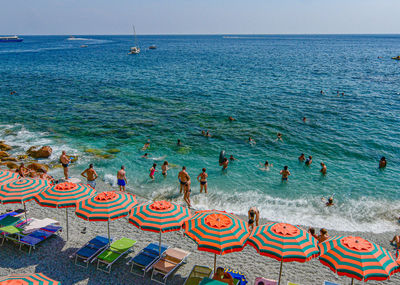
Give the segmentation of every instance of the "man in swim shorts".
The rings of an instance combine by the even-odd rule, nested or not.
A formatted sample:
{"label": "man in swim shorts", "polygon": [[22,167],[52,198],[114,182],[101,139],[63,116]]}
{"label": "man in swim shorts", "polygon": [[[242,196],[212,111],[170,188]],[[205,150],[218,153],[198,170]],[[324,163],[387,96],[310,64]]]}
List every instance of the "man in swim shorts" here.
{"label": "man in swim shorts", "polygon": [[298,157],[299,162],[303,162],[305,160],[305,156],[303,152],[299,157],[299,159]]}
{"label": "man in swim shorts", "polygon": [[282,176],[282,181],[286,181],[288,180],[288,176],[291,175],[290,171],[288,170],[288,166],[284,166],[284,169],[280,171],[280,173]]}
{"label": "man in swim shorts", "polygon": [[121,166],[121,168],[117,173],[117,183],[119,186],[119,190],[121,191],[125,191],[125,187],[127,183],[126,174],[124,166]]}
{"label": "man in swim shorts", "polygon": [[320,164],[321,165],[321,169],[320,172],[324,175],[326,175],[327,171],[327,167],[326,166],[322,161]]}
{"label": "man in swim shorts", "polygon": [[69,164],[71,161],[71,159],[67,156],[65,151],[62,151],[62,155],[60,157],[60,161],[63,167],[64,172],[65,180],[68,180],[69,176],[68,175],[68,170],[69,170],[68,168]]}
{"label": "man in swim shorts", "polygon": [[387,163],[386,159],[385,157],[381,157],[380,161],[379,162],[379,168],[381,168],[381,169],[386,167]]}
{"label": "man in swim shorts", "polygon": [[[87,178],[87,184],[93,188],[94,190],[96,186],[96,184],[95,180],[96,180],[98,176],[96,172],[93,167],[93,164],[90,164],[88,169],[87,169],[81,173],[82,176],[86,178]],[[86,173],[86,177],[85,175]]]}
{"label": "man in swim shorts", "polygon": [[186,167],[184,165],[182,168],[182,171],[179,172],[178,177],[180,184],[180,193],[182,193],[184,186],[190,181],[190,177],[186,171]]}
{"label": "man in swim shorts", "polygon": [[203,168],[201,173],[198,175],[197,179],[200,183],[200,193],[202,193],[204,187],[204,190],[206,194],[208,193],[207,190],[207,180],[208,174],[206,172],[206,168]]}
{"label": "man in swim shorts", "polygon": [[309,156],[305,161],[305,165],[310,166],[312,162],[312,156]]}

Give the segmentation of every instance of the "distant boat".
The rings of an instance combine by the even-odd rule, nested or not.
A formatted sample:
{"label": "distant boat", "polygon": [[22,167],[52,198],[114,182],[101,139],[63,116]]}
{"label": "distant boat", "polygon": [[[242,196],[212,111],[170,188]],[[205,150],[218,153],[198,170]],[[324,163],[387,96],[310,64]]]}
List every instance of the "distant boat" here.
{"label": "distant boat", "polygon": [[396,60],[400,60],[400,56],[396,56],[398,57],[392,57],[392,59]]}
{"label": "distant boat", "polygon": [[10,36],[6,37],[0,37],[0,42],[22,42],[23,40],[23,38],[19,38],[18,36]]}
{"label": "distant boat", "polygon": [[88,47],[88,45],[82,45],[79,47],[84,48]]}
{"label": "distant boat", "polygon": [[156,45],[153,45],[149,46],[149,49],[156,49],[157,48]]}
{"label": "distant boat", "polygon": [[135,27],[133,24],[134,38],[134,42],[135,46],[131,47],[129,53],[127,54],[138,54],[140,53],[140,49],[137,44],[136,33]]}

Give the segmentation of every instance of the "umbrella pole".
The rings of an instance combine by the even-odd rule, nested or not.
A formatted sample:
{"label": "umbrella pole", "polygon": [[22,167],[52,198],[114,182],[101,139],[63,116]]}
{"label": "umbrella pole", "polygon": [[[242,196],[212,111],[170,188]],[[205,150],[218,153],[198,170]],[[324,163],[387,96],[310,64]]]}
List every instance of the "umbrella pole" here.
{"label": "umbrella pole", "polygon": [[214,273],[216,273],[216,261],[217,257],[215,253],[214,255]]}
{"label": "umbrella pole", "polygon": [[68,224],[68,209],[66,206],[66,227],[67,241],[69,240],[69,230],[68,227],[69,229]]}
{"label": "umbrella pole", "polygon": [[352,280],[351,285],[355,284],[354,283],[354,278],[352,278]]}
{"label": "umbrella pole", "polygon": [[159,240],[159,254],[161,257],[161,237],[162,233],[160,229]]}
{"label": "umbrella pole", "polygon": [[107,220],[108,224],[108,241],[110,245],[110,226],[109,219]]}
{"label": "umbrella pole", "polygon": [[281,278],[282,268],[283,263],[283,259],[281,260],[280,269],[279,278],[278,285],[280,285]]}
{"label": "umbrella pole", "polygon": [[27,216],[26,207],[25,202],[23,203],[25,216],[26,221],[26,223],[28,219]]}

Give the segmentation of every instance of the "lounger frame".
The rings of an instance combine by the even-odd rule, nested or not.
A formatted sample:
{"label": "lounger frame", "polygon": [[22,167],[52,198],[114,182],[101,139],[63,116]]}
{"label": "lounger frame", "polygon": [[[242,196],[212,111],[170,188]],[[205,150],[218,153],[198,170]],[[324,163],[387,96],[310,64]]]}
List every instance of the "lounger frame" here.
{"label": "lounger frame", "polygon": [[[188,253],[179,263],[175,263],[169,260],[167,261],[170,263],[175,264],[174,268],[167,273],[160,271],[154,268],[153,268],[156,263],[156,262],[152,264],[153,272],[152,270],[151,280],[157,283],[163,284],[165,285],[167,282],[168,277],[177,270],[177,268],[181,266],[182,264],[186,263],[187,257],[192,253]],[[157,274],[163,275],[162,281],[158,280],[154,278]],[[165,252],[160,259],[157,262],[164,259],[166,255],[165,256]]]}

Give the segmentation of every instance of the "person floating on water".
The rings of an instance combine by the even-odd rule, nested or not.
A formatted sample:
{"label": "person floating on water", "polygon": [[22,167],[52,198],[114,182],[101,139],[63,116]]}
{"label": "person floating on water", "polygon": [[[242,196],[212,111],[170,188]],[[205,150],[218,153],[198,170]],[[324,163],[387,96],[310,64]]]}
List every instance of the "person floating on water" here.
{"label": "person floating on water", "polygon": [[260,164],[262,167],[261,166],[260,170],[269,171],[271,166],[272,168],[273,166],[272,162],[271,165],[267,160],[264,164],[260,163]]}
{"label": "person floating on water", "polygon": [[229,116],[228,120],[229,118],[229,121],[233,122],[231,121],[236,121],[236,119],[231,116]]}
{"label": "person floating on water", "polygon": [[182,146],[181,140],[179,138],[177,141],[177,146]]}
{"label": "person floating on water", "polygon": [[165,179],[167,175],[167,171],[169,170],[168,164],[169,166],[168,161],[164,161],[163,165],[161,167],[162,171],[162,175],[163,175]]}
{"label": "person floating on water", "polygon": [[144,145],[142,148],[142,150],[147,150],[150,146],[150,138]]}
{"label": "person floating on water", "polygon": [[153,165],[149,170],[150,172],[149,177],[153,180],[154,180],[154,176],[155,172],[158,172],[156,169],[157,164],[155,162]]}
{"label": "person floating on water", "polygon": [[207,191],[208,182],[207,184],[208,173],[207,175],[206,171],[206,168],[203,168],[201,173],[197,176],[197,179],[200,183],[200,192],[201,194],[204,188],[205,194],[209,193]]}
{"label": "person floating on water", "polygon": [[383,155],[383,158],[382,156],[379,162],[379,168],[382,169],[386,167],[387,163],[386,159]]}
{"label": "person floating on water", "polygon": [[280,173],[282,177],[282,179],[281,177],[282,181],[288,181],[288,176],[292,175],[291,174],[289,170],[288,171],[288,166],[284,166],[283,170],[280,171]]}
{"label": "person floating on water", "polygon": [[147,159],[149,158],[149,154],[147,153],[146,153],[141,157]]}
{"label": "person floating on water", "polygon": [[94,164],[90,164],[88,169],[84,170],[81,174],[81,176],[85,177],[87,180],[87,184],[93,188],[94,190],[96,186],[96,182],[95,181],[98,177],[98,175],[96,171],[94,170],[93,165]]}
{"label": "person floating on water", "polygon": [[256,144],[255,140],[251,137],[249,136],[248,142],[252,145]]}
{"label": "person floating on water", "polygon": [[180,193],[184,192],[183,191],[184,186],[190,181],[190,177],[186,171],[186,167],[184,165],[178,175],[178,179],[180,184]]}
{"label": "person floating on water", "polygon": [[305,161],[305,165],[310,166],[312,162],[312,156],[309,156]]}
{"label": "person floating on water", "polygon": [[276,141],[277,141],[279,140],[283,142],[282,138],[282,134],[278,132],[277,134],[277,138]]}
{"label": "person floating on water", "polygon": [[321,165],[321,169],[320,172],[324,175],[326,175],[327,171],[327,167],[326,166],[322,161],[320,164]]}
{"label": "person floating on water", "polygon": [[254,228],[254,226],[258,226],[259,224],[259,216],[260,218],[259,210],[254,206],[255,207],[251,207],[248,212],[248,226],[249,230]]}
{"label": "person floating on water", "polygon": [[299,162],[304,162],[305,160],[305,156],[303,152],[298,158]]}
{"label": "person floating on water", "polygon": [[125,187],[127,183],[125,168],[124,166],[121,166],[121,168],[117,173],[117,183],[119,186],[119,190],[121,191],[125,191]]}
{"label": "person floating on water", "polygon": [[229,160],[232,161],[239,160],[237,159],[232,155],[231,154]]}
{"label": "person floating on water", "polygon": [[68,170],[69,164],[71,161],[71,159],[67,156],[65,151],[62,151],[62,155],[60,157],[60,161],[63,167],[64,172],[65,180],[67,180],[69,179],[69,175]]}

